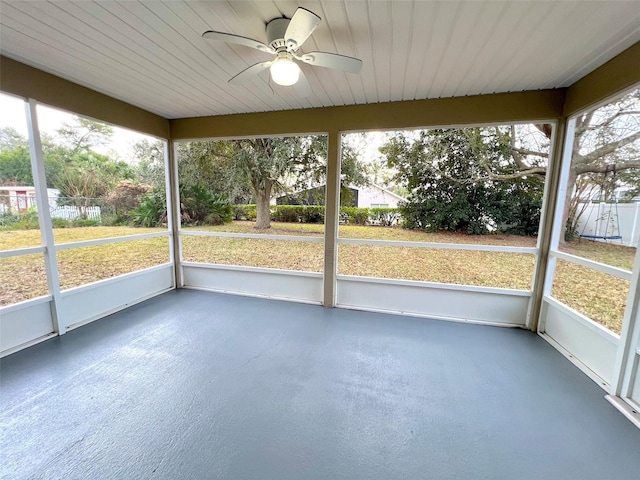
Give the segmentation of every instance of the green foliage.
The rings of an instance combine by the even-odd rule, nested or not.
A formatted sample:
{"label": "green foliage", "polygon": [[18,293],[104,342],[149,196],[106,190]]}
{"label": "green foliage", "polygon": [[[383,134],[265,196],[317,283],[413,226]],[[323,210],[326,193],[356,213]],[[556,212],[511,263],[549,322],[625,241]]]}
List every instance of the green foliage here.
{"label": "green foliage", "polygon": [[542,179],[535,177],[527,179],[515,179],[509,182],[496,182],[497,200],[490,206],[489,213],[495,224],[497,233],[504,233],[516,235],[531,236],[538,234],[544,188],[544,183]]}
{"label": "green foliage", "polygon": [[141,198],[139,206],[129,213],[132,225],[142,227],[154,227],[167,222],[167,210],[164,192],[159,192],[155,190],[146,194]]}
{"label": "green foliage", "polygon": [[396,179],[406,183],[410,192],[408,201],[399,206],[403,227],[431,231],[447,230],[472,234],[485,234],[498,231],[524,235],[537,233],[543,181],[534,175],[504,181],[500,176],[507,176],[517,168],[512,159],[509,130],[496,128],[469,128],[420,131],[418,137],[410,138],[404,135],[396,135],[380,149],[390,166],[397,169]]}
{"label": "green foliage", "polygon": [[102,213],[104,224],[104,217],[109,216],[107,210],[112,218],[108,218],[107,222],[113,225],[120,224],[125,226],[128,222],[131,211],[135,209],[140,205],[142,197],[151,190],[151,186],[134,182],[130,180],[122,180],[110,190],[105,199],[105,206],[108,208],[103,208]]}
{"label": "green foliage", "polygon": [[53,228],[68,228],[73,226],[71,222],[67,220],[60,218],[53,218],[51,219]]}
{"label": "green foliage", "polygon": [[94,121],[83,117],[74,116],[71,122],[63,124],[56,132],[61,140],[62,146],[73,154],[90,152],[93,147],[106,145],[113,134],[113,127],[103,123]]}
{"label": "green foliage", "polygon": [[401,218],[400,212],[397,208],[383,207],[378,208],[373,208],[369,209],[369,217],[372,222],[378,225],[383,226],[392,226],[396,225],[400,222]]}
{"label": "green foliage", "polygon": [[324,223],[325,210],[325,206],[312,205],[304,206],[303,210],[302,219],[302,223]]}
{"label": "green foliage", "polygon": [[192,185],[198,184],[215,194],[223,195],[237,204],[241,204],[251,201],[253,195],[253,191],[244,171],[234,157],[234,143],[230,141],[194,141],[177,143],[178,174],[181,184]]}
{"label": "green foliage", "polygon": [[278,222],[301,223],[324,223],[324,206],[312,205],[276,205],[272,211],[272,219]]}
{"label": "green foliage", "polygon": [[29,149],[25,146],[18,146],[13,149],[0,152],[0,184],[6,185],[10,184],[33,185],[33,179],[31,169],[31,163]]}
{"label": "green foliage", "polygon": [[232,219],[232,207],[225,196],[213,193],[200,185],[183,185],[180,189],[181,215],[183,223],[195,225],[203,224],[216,225],[230,222]]}
{"label": "green foliage", "polygon": [[232,208],[232,215],[234,220],[245,220],[254,221],[257,216],[257,208],[256,204],[235,204]]}
{"label": "green foliage", "polygon": [[139,183],[148,185],[157,190],[162,190],[165,188],[164,143],[158,140],[152,141],[144,139],[137,142],[133,145],[134,155],[138,162],[135,168],[135,177]]}
{"label": "green foliage", "polygon": [[277,205],[272,211],[271,218],[275,221],[279,222],[298,223],[301,221],[301,218],[303,206],[297,205]]}
{"label": "green foliage", "polygon": [[17,214],[15,213],[7,212],[0,214],[0,226],[5,230],[20,230],[39,229],[39,221],[37,211],[35,207],[31,207],[25,212]]}
{"label": "green foliage", "polygon": [[10,227],[18,223],[21,219],[21,215],[16,214],[11,212],[4,212],[0,214],[0,227]]}
{"label": "green foliage", "polygon": [[342,221],[349,224],[360,225],[367,225],[369,221],[369,208],[348,207],[340,207],[340,217]]}
{"label": "green foliage", "polygon": [[[188,185],[199,184],[212,192],[225,195],[236,203],[254,201],[264,207],[272,196],[285,192],[297,191],[308,189],[309,185],[321,185],[325,183],[326,171],[327,145],[325,136],[300,136],[295,137],[258,138],[224,141],[201,141],[178,144],[179,174],[181,181]],[[353,149],[347,145],[343,147],[342,164],[343,183],[362,184],[365,180],[361,166]],[[263,219],[255,218],[262,228],[268,228],[269,218]],[[316,201],[299,203],[324,203],[323,193]],[[243,218],[243,213],[238,211],[236,217]],[[320,221],[316,212],[313,221]]]}

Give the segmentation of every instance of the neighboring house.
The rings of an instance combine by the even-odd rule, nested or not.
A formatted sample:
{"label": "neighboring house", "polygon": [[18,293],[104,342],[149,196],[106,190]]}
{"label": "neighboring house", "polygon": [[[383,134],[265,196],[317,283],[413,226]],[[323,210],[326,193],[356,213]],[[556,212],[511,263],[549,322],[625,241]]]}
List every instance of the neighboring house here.
{"label": "neighboring house", "polygon": [[[31,208],[36,206],[35,186],[0,186],[0,213],[4,213],[9,211],[16,212],[23,212]],[[47,194],[49,198],[49,203],[51,207],[55,207],[60,193],[58,189],[47,189]]]}
{"label": "neighboring house", "polygon": [[358,189],[358,197],[357,206],[363,208],[396,208],[401,201],[406,202],[406,199],[378,185],[372,183]]}
{"label": "neighboring house", "polygon": [[[371,183],[368,185],[360,187],[352,186],[348,187],[350,194],[350,198],[346,202],[342,201],[341,204],[362,208],[396,208],[401,201],[406,201],[406,199],[376,184]],[[324,185],[308,189],[288,195],[272,198],[271,205],[324,205]]]}

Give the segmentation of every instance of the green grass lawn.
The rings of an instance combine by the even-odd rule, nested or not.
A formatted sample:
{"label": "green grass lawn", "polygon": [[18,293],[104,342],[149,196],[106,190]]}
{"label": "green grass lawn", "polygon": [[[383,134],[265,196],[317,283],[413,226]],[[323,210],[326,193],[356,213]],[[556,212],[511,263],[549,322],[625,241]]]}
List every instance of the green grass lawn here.
{"label": "green grass lawn", "polygon": [[[360,245],[339,245],[338,273],[342,274],[520,289],[530,289],[535,257],[529,254]],[[323,244],[293,241],[184,236],[183,241],[184,261],[215,263],[320,272],[323,267]],[[64,289],[168,262],[168,238],[155,238],[60,251],[58,257],[61,285]],[[554,296],[616,332],[620,331],[628,287],[628,282],[559,260],[553,291]],[[397,228],[350,226],[340,226],[340,237],[349,238],[499,245],[534,247],[537,241],[533,238],[503,235],[479,236],[443,233],[428,233]],[[4,280],[0,300],[3,305],[46,294],[47,290],[42,254],[0,260],[0,274]],[[632,269],[636,249],[584,241],[569,244],[563,251],[626,269]],[[153,232],[163,230],[122,227],[86,227],[54,230],[55,240],[59,243]],[[40,245],[39,231],[0,231],[0,249],[5,250]],[[275,223],[265,234],[276,235],[294,235],[322,237],[324,225]],[[203,230],[242,233],[256,233],[251,222],[234,222],[223,226],[190,228],[184,230]],[[8,282],[8,278],[21,280]]]}

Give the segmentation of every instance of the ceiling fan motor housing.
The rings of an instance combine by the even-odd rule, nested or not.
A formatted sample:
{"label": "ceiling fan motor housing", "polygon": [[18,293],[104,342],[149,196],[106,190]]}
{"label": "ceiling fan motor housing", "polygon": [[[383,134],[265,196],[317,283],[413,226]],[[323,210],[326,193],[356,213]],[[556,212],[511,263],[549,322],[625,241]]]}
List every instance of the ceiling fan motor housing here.
{"label": "ceiling fan motor housing", "polygon": [[282,49],[286,49],[287,45],[284,38],[286,30],[290,23],[290,19],[286,18],[277,18],[272,20],[268,23],[266,27],[268,42],[269,46],[270,46],[277,51]]}

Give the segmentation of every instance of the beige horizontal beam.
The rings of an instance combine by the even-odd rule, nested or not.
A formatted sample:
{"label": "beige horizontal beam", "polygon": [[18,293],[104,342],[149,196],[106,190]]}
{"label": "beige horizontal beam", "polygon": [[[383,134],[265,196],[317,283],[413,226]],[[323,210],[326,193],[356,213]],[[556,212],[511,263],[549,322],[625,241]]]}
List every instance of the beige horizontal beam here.
{"label": "beige horizontal beam", "polygon": [[568,88],[564,110],[564,115],[568,117],[576,113],[590,108],[612,96],[622,92],[636,85],[640,85],[640,42],[635,44],[578,81]]}
{"label": "beige horizontal beam", "polygon": [[501,123],[557,119],[562,116],[565,94],[565,89],[548,90],[410,101],[306,109],[179,119],[170,120],[172,139],[183,139],[288,134],[314,132],[393,129],[472,124]]}
{"label": "beige horizontal beam", "polygon": [[162,138],[169,138],[169,121],[163,117],[69,81],[4,56],[0,56],[0,91],[26,98],[31,98],[45,104],[99,120]]}

